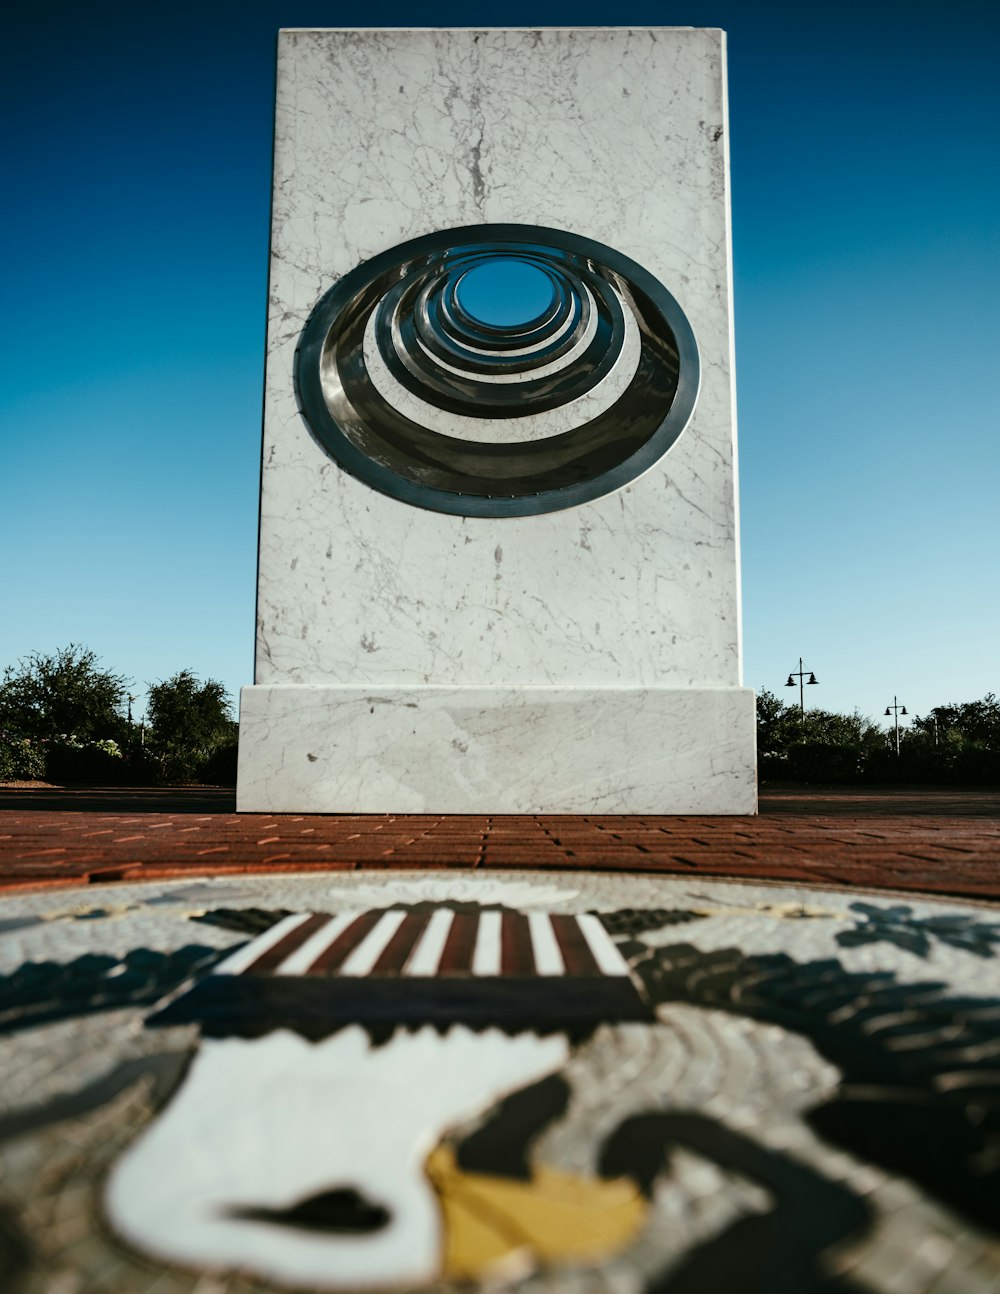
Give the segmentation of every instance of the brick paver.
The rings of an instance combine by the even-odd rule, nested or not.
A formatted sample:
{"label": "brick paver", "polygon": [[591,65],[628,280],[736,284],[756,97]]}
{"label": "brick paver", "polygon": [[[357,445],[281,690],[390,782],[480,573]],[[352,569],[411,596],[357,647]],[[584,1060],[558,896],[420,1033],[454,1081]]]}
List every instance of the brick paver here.
{"label": "brick paver", "polygon": [[359,815],[236,815],[231,791],[216,788],[164,789],[0,789],[0,888],[109,882],[237,872],[382,868],[516,868],[613,870],[697,874],[868,888],[881,888],[1000,900],[1000,793],[985,791],[778,791],[763,795],[759,817]]}

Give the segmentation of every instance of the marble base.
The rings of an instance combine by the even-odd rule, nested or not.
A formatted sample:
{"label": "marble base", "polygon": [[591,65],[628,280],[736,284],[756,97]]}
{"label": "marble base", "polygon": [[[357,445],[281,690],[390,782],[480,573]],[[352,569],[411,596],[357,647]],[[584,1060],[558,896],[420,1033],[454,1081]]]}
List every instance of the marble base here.
{"label": "marble base", "polygon": [[358,813],[473,813],[748,814],[756,812],[754,693],[746,688],[532,687],[257,685],[241,690],[238,810],[247,812]]}

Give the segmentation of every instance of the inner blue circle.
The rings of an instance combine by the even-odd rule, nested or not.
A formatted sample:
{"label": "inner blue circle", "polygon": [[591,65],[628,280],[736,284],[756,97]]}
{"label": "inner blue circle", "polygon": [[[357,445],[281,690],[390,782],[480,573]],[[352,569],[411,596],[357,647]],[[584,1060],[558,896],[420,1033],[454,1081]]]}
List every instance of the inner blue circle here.
{"label": "inner blue circle", "polygon": [[457,297],[462,308],[477,322],[488,326],[512,328],[530,323],[551,307],[554,299],[554,289],[549,276],[536,266],[517,257],[506,256],[492,258],[474,266],[462,277],[457,287]]}

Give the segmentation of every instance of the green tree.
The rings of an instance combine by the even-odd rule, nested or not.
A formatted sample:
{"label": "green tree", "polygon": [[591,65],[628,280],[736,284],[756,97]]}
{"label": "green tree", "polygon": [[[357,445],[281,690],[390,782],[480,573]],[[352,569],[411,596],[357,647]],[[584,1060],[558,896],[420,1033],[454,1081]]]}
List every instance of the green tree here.
{"label": "green tree", "polygon": [[926,716],[915,716],[911,726],[915,730],[924,733],[938,741],[946,734],[959,736],[964,744],[972,744],[985,750],[1000,751],[1000,700],[992,693],[988,693],[983,699],[971,702],[950,704],[936,707]]}
{"label": "green tree", "polygon": [[785,704],[772,692],[762,688],[757,697],[757,734],[759,774],[762,780],[786,780],[816,782],[846,782],[858,780],[862,776],[868,761],[885,748],[885,734],[873,723],[858,712],[848,715],[813,708],[802,714],[798,706]]}
{"label": "green tree", "polygon": [[870,759],[886,748],[886,734],[871,721],[856,711],[848,715],[816,709],[807,711],[800,719],[799,733],[788,749],[791,777],[806,782],[855,782],[862,778]]}
{"label": "green tree", "polygon": [[976,784],[1000,785],[1000,701],[994,693],[989,693],[980,700],[936,706],[925,716],[915,716],[902,745],[901,755],[907,768],[919,779]]}
{"label": "green tree", "polygon": [[758,754],[760,758],[785,756],[789,743],[799,735],[800,717],[798,707],[787,706],[776,694],[765,688],[758,690],[756,701],[757,735]]}
{"label": "green tree", "polygon": [[127,699],[129,680],[100,668],[96,654],[75,643],[50,655],[35,652],[6,668],[0,688],[0,728],[20,736],[53,741],[63,737],[82,742],[110,739],[121,742],[126,735],[126,723],[123,713]]}
{"label": "green tree", "polygon": [[184,669],[169,679],[149,686],[147,714],[150,731],[150,748],[160,763],[162,774],[169,780],[183,780],[193,778],[220,748],[235,741],[237,726],[232,718],[229,699],[222,683],[210,679],[200,684],[192,670]]}
{"label": "green tree", "polygon": [[810,740],[830,745],[850,746],[861,751],[869,749],[881,749],[887,742],[886,733],[869,719],[856,710],[848,715],[817,709],[806,711],[800,723],[800,740]]}

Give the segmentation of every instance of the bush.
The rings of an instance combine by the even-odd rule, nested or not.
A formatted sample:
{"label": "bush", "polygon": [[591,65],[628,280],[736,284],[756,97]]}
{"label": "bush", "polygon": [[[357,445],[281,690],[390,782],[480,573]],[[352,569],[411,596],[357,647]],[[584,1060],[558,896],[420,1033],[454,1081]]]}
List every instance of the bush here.
{"label": "bush", "polygon": [[981,745],[970,744],[961,751],[954,764],[958,782],[974,785],[1000,786],[1000,750],[987,748]]}
{"label": "bush", "polygon": [[862,753],[858,745],[842,745],[816,740],[804,740],[790,744],[787,754],[787,771],[784,775],[792,780],[810,783],[844,783],[857,781],[861,770]]}
{"label": "bush", "polygon": [[238,742],[235,738],[217,749],[201,766],[198,771],[199,780],[211,785],[236,786]]}
{"label": "bush", "polygon": [[93,742],[78,742],[71,740],[50,742],[46,748],[45,767],[47,779],[57,783],[109,784],[116,785],[126,780],[127,766],[116,743],[109,740]]}
{"label": "bush", "polygon": [[46,764],[44,746],[40,743],[25,737],[19,737],[6,733],[0,733],[0,781],[31,780],[40,780],[46,777]]}

